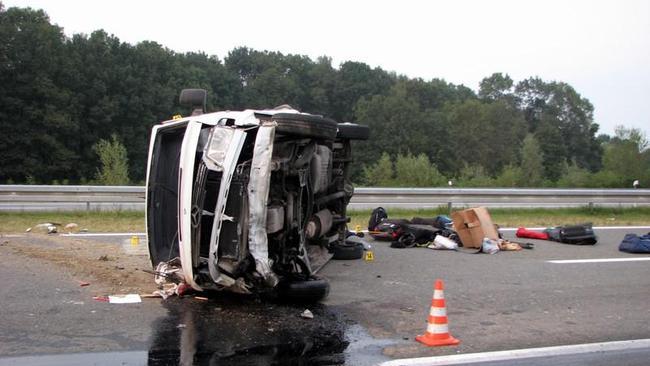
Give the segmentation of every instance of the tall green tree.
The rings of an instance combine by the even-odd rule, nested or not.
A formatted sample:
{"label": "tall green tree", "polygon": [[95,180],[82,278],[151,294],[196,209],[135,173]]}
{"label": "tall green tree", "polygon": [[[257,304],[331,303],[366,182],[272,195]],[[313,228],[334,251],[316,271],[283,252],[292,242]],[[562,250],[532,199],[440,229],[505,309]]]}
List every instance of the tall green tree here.
{"label": "tall green tree", "polygon": [[[593,120],[593,106],[587,99],[582,97],[568,84],[561,82],[546,82],[538,78],[529,78],[518,83],[515,89],[515,94],[528,124],[528,131],[537,135],[538,140],[545,144],[550,141],[564,145],[562,163],[573,161],[580,167],[595,171],[601,168],[602,149],[595,136],[599,127]],[[557,176],[548,176],[552,179],[557,179]],[[547,173],[554,172],[547,169]]]}
{"label": "tall green tree", "polygon": [[502,100],[513,96],[513,81],[508,74],[495,73],[490,76],[482,79],[479,85],[479,90],[478,97],[486,100]]}
{"label": "tall green tree", "polygon": [[97,169],[96,177],[97,183],[103,185],[125,185],[129,184],[128,163],[127,150],[114,133],[109,140],[100,139],[92,148],[97,154],[101,162],[101,168]]}
{"label": "tall green tree", "polygon": [[61,28],[51,24],[47,15],[41,10],[35,10],[28,8],[10,8],[6,10],[2,8],[0,12],[0,103],[0,145],[3,151],[2,162],[0,166],[0,181],[12,180],[18,182],[25,182],[29,176],[35,182],[47,182],[53,179],[62,180],[75,175],[78,161],[73,150],[67,145],[67,141],[76,137],[79,126],[68,111],[73,101],[69,91],[61,87],[71,75],[65,67],[68,62],[64,48],[65,38]]}
{"label": "tall green tree", "polygon": [[526,133],[526,127],[521,112],[501,100],[487,104],[475,99],[459,103],[447,105],[444,111],[447,118],[447,124],[448,138],[437,142],[449,145],[454,161],[454,175],[458,175],[463,167],[467,165],[479,165],[485,168],[489,175],[494,176],[498,174],[505,165],[517,161],[523,137]]}
{"label": "tall green tree", "polygon": [[518,182],[520,186],[529,187],[538,187],[542,186],[543,180],[543,160],[539,143],[533,134],[529,134],[524,138],[522,150],[521,173],[521,177],[522,181]]}

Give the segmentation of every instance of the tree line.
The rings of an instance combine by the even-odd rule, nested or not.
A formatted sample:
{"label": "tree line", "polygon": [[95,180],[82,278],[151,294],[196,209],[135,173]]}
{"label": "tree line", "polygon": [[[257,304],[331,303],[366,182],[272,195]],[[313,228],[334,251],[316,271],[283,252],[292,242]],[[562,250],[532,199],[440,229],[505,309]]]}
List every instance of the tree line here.
{"label": "tree line", "polygon": [[[13,7],[5,9],[0,2],[0,143],[0,183],[80,183],[112,181],[97,169],[110,160],[127,171],[121,179],[140,184],[145,177],[149,135],[153,124],[177,114],[188,114],[176,101],[182,88],[203,88],[209,90],[209,110],[264,108],[287,104],[306,112],[328,116],[340,122],[356,122],[371,126],[371,140],[356,143],[352,178],[356,183],[367,185],[430,186],[446,185],[449,180],[463,186],[583,186],[628,187],[634,179],[650,181],[650,157],[645,136],[638,130],[619,127],[615,136],[597,135],[599,126],[594,121],[592,104],[567,83],[531,77],[515,83],[507,74],[496,73],[482,80],[477,93],[467,87],[436,79],[410,78],[359,62],[347,61],[335,67],[326,55],[314,60],[306,56],[254,50],[244,47],[234,48],[223,60],[203,53],[179,53],[147,40],[132,46],[101,30],[69,37],[40,10]],[[116,163],[114,156],[125,157]]]}

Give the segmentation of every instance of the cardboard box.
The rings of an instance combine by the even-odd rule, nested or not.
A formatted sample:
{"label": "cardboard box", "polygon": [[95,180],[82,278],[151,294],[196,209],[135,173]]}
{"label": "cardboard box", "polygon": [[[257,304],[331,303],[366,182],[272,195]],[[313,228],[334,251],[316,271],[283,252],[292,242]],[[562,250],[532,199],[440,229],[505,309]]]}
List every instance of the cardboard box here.
{"label": "cardboard box", "polygon": [[482,244],[483,238],[498,239],[498,233],[493,223],[487,208],[483,207],[477,207],[451,213],[454,229],[458,234],[465,248],[480,248]]}

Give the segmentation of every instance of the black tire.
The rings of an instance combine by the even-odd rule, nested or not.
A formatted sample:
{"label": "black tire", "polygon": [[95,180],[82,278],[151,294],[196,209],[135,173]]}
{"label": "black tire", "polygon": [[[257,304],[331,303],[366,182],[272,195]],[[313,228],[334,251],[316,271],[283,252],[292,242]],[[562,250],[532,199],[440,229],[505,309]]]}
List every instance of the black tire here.
{"label": "black tire", "polygon": [[306,281],[289,280],[281,282],[278,286],[278,294],[281,299],[288,300],[295,302],[306,303],[311,303],[319,301],[327,297],[329,293],[330,286],[328,281],[319,277],[314,276]]}
{"label": "black tire", "polygon": [[338,244],[333,247],[333,259],[338,260],[353,260],[362,259],[364,252],[364,247],[362,243],[346,243],[344,244]]}
{"label": "black tire", "polygon": [[370,130],[368,126],[362,125],[347,122],[345,123],[339,123],[338,126],[337,138],[356,140],[365,140],[369,139],[370,135]]}
{"label": "black tire", "polygon": [[281,113],[273,115],[273,120],[277,123],[276,132],[280,134],[289,135],[295,135],[305,137],[328,139],[332,140],[336,138],[337,130],[337,123],[330,119],[319,116],[287,113]]}

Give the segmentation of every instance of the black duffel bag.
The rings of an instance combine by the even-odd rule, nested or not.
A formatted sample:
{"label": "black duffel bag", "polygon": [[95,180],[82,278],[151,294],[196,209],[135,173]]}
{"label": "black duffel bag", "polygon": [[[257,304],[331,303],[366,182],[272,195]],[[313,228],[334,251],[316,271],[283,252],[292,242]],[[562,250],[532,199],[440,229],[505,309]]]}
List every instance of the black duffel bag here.
{"label": "black duffel bag", "polygon": [[597,237],[594,232],[591,223],[586,223],[584,224],[558,227],[546,230],[549,236],[549,239],[555,241],[568,244],[583,245],[593,245],[597,243]]}

